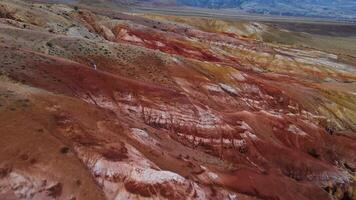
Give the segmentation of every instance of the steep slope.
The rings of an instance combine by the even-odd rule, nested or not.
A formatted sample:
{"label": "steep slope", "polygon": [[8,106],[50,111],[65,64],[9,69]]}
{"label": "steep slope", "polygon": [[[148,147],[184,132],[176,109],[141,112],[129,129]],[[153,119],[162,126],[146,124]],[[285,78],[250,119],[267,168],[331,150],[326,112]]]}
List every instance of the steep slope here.
{"label": "steep slope", "polygon": [[[0,6],[0,61],[0,199],[247,199],[289,199],[294,200],[355,198],[356,145],[355,140],[356,102],[356,70],[353,63],[343,63],[338,59],[338,55],[307,48],[298,49],[292,46],[269,44],[242,33],[247,30],[226,22],[228,29],[237,31],[227,32],[222,29],[209,30],[202,28],[209,20],[200,19],[197,24],[154,16],[128,14],[93,8],[89,10],[77,9],[63,5],[30,4],[21,2],[1,1]],[[267,25],[245,22],[244,27],[262,28]]]}

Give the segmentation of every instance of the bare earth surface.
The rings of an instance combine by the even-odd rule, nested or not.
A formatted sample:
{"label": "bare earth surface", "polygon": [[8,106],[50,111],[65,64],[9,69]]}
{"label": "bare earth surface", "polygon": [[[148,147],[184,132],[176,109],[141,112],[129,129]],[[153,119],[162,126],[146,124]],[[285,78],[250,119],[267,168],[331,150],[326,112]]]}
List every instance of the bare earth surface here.
{"label": "bare earth surface", "polygon": [[[226,199],[251,200],[262,199],[301,200],[356,199],[356,60],[354,50],[346,48],[353,36],[344,36],[346,43],[338,43],[333,49],[328,34],[311,42],[309,32],[299,35],[268,23],[238,22],[202,18],[123,13],[93,8],[78,8],[57,4],[31,4],[20,1],[2,0],[0,4],[0,199],[78,199]],[[316,44],[314,49],[306,44]],[[284,42],[285,36],[291,36]]]}

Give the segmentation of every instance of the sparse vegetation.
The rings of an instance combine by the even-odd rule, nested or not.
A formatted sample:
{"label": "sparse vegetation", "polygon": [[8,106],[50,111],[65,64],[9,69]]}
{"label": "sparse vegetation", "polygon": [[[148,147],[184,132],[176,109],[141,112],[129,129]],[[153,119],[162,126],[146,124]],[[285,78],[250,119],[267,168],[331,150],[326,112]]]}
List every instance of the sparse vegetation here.
{"label": "sparse vegetation", "polygon": [[52,48],[54,46],[53,43],[49,42],[47,42],[47,46]]}
{"label": "sparse vegetation", "polygon": [[[151,198],[224,199],[234,198],[307,199],[312,195],[317,199],[331,199],[330,193],[336,199],[353,198],[348,186],[354,182],[349,178],[354,172],[353,125],[355,121],[354,91],[355,75],[351,67],[356,61],[349,56],[325,52],[313,43],[315,33],[306,34],[296,30],[280,29],[277,22],[268,23],[210,18],[160,15],[139,13],[131,15],[111,8],[94,8],[88,5],[81,9],[81,4],[74,5],[14,3],[10,0],[2,0],[0,5],[7,4],[9,11],[16,9],[15,20],[0,19],[0,158],[0,187],[7,194],[23,195],[24,199],[46,195],[52,199],[71,198],[94,200],[104,199],[114,191],[121,195],[144,195]],[[18,183],[18,187],[13,187],[12,182]],[[305,43],[316,49],[308,48]],[[323,189],[327,182],[330,186]]]}
{"label": "sparse vegetation", "polygon": [[316,149],[315,148],[311,148],[309,149],[308,150],[308,154],[315,158],[319,159],[320,157],[320,156]]}
{"label": "sparse vegetation", "polygon": [[60,149],[60,153],[63,154],[67,154],[69,151],[70,150],[69,147],[63,147]]}

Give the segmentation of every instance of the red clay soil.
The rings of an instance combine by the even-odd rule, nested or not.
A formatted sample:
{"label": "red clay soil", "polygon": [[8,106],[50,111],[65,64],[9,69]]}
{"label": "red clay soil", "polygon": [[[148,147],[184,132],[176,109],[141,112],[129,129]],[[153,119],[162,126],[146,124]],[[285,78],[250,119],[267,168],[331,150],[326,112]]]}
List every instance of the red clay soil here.
{"label": "red clay soil", "polygon": [[[146,47],[146,48],[155,49],[171,54],[179,55],[190,58],[198,59],[204,61],[217,62],[221,61],[221,60],[205,49],[200,48],[187,45],[185,45],[182,41],[186,40],[184,38],[172,33],[170,35],[169,33],[165,34],[160,31],[157,31],[153,29],[131,29],[130,27],[121,25],[123,26],[117,26],[113,32],[116,36],[116,41],[126,41],[124,36],[127,35],[131,37],[135,37],[140,38],[141,42],[132,41],[128,41],[128,42]],[[128,32],[122,37],[118,34],[123,30]]]}
{"label": "red clay soil", "polygon": [[[153,127],[159,133],[161,128],[189,136],[176,139],[193,148],[198,147],[212,156],[217,156],[228,162],[235,163],[236,167],[231,171],[217,173],[218,178],[216,184],[240,193],[265,199],[329,199],[328,194],[317,185],[327,182],[342,183],[347,182],[347,175],[341,170],[333,166],[336,160],[344,160],[346,155],[354,154],[355,147],[354,140],[336,135],[330,136],[322,127],[316,127],[301,119],[286,115],[274,116],[261,112],[246,111],[228,115],[212,111],[220,120],[210,128],[199,127],[194,121],[200,114],[196,107],[200,104],[191,104],[198,99],[192,100],[184,94],[164,87],[140,82],[102,71],[97,71],[85,65],[28,51],[2,48],[4,50],[23,55],[29,66],[25,71],[9,71],[11,78],[22,82],[34,87],[84,100],[98,107],[112,110],[121,116],[120,105],[125,104],[135,107],[141,105],[151,109],[159,109],[163,106],[174,106],[163,112],[177,112],[177,116],[170,116],[175,119],[163,120],[163,116],[157,116],[154,111],[145,114],[154,116],[143,116],[141,111],[128,114],[135,118],[136,123],[145,123]],[[129,182],[124,184],[128,192],[142,196],[155,196],[157,192],[148,185],[140,186],[133,182]],[[113,162],[125,160],[129,157],[123,153],[127,151],[124,147],[118,150],[111,149],[102,151],[103,158]],[[192,135],[198,138],[202,138],[222,140],[243,140],[247,143],[244,148],[236,144],[231,146],[220,142],[215,144],[210,142],[206,143],[196,139],[187,139]],[[275,97],[283,95],[278,87],[267,88],[267,84],[261,84],[263,91]],[[290,133],[286,130],[291,123],[307,134],[306,136]],[[51,60],[55,64],[48,64],[26,60],[38,56]],[[239,128],[239,120],[247,123],[256,136],[248,137],[249,130]],[[117,96],[125,96],[125,94],[134,94],[136,101],[120,101]],[[180,111],[180,107],[192,110],[195,115],[192,120],[185,119],[186,111]],[[348,165],[354,166],[355,162],[354,158],[348,156]],[[79,142],[83,145],[96,145],[95,138],[93,142]],[[336,150],[334,146],[350,147]],[[278,108],[286,108],[280,101]],[[169,110],[178,107],[178,111]],[[88,140],[86,136],[81,140]],[[196,163],[194,159],[189,162]],[[225,130],[226,125],[230,128]],[[146,189],[142,191],[138,188]]]}
{"label": "red clay soil", "polygon": [[[74,38],[84,50],[77,51],[57,41],[74,41],[72,37],[62,35],[51,39],[53,45],[42,51],[25,44],[14,46],[10,43],[0,44],[0,73],[0,199],[208,199],[324,200],[355,198],[356,138],[349,112],[353,114],[352,97],[340,94],[337,99],[320,89],[310,76],[319,76],[307,70],[309,77],[273,71],[262,72],[248,66],[260,67],[257,60],[249,63],[241,56],[225,55],[210,47],[210,42],[224,41],[242,45],[252,51],[258,48],[258,42],[224,33],[210,33],[191,28],[185,32],[181,27],[161,22],[158,28],[171,27],[166,32],[150,26],[156,21],[142,21],[142,17],[122,15],[127,21],[116,25],[111,30],[116,37],[113,43],[103,36],[102,41],[91,41],[81,38]],[[98,14],[83,12],[69,15],[96,34],[102,35]],[[88,43],[107,44],[111,56],[93,50]],[[353,73],[337,71],[333,76],[346,82],[354,77]],[[121,52],[135,52],[121,60],[116,57]],[[267,45],[259,50],[266,54],[273,50]],[[88,49],[93,51],[88,56],[82,52]],[[327,74],[320,69],[321,76]],[[335,107],[328,107],[332,101]]]}

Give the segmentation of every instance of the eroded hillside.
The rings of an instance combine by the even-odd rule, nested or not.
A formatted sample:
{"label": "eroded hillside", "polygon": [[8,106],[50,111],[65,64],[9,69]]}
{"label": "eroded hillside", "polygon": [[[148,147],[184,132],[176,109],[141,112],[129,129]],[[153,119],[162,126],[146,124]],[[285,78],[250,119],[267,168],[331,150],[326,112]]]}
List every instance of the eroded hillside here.
{"label": "eroded hillside", "polygon": [[3,0],[0,4],[0,199],[240,199],[283,199],[288,200],[355,199],[356,137],[356,68],[353,60],[341,60],[339,55],[312,49],[262,42],[258,35],[269,27],[265,24],[250,22],[233,23],[203,19],[193,19],[121,13],[108,10],[86,9],[61,5],[30,4],[19,1]]}

